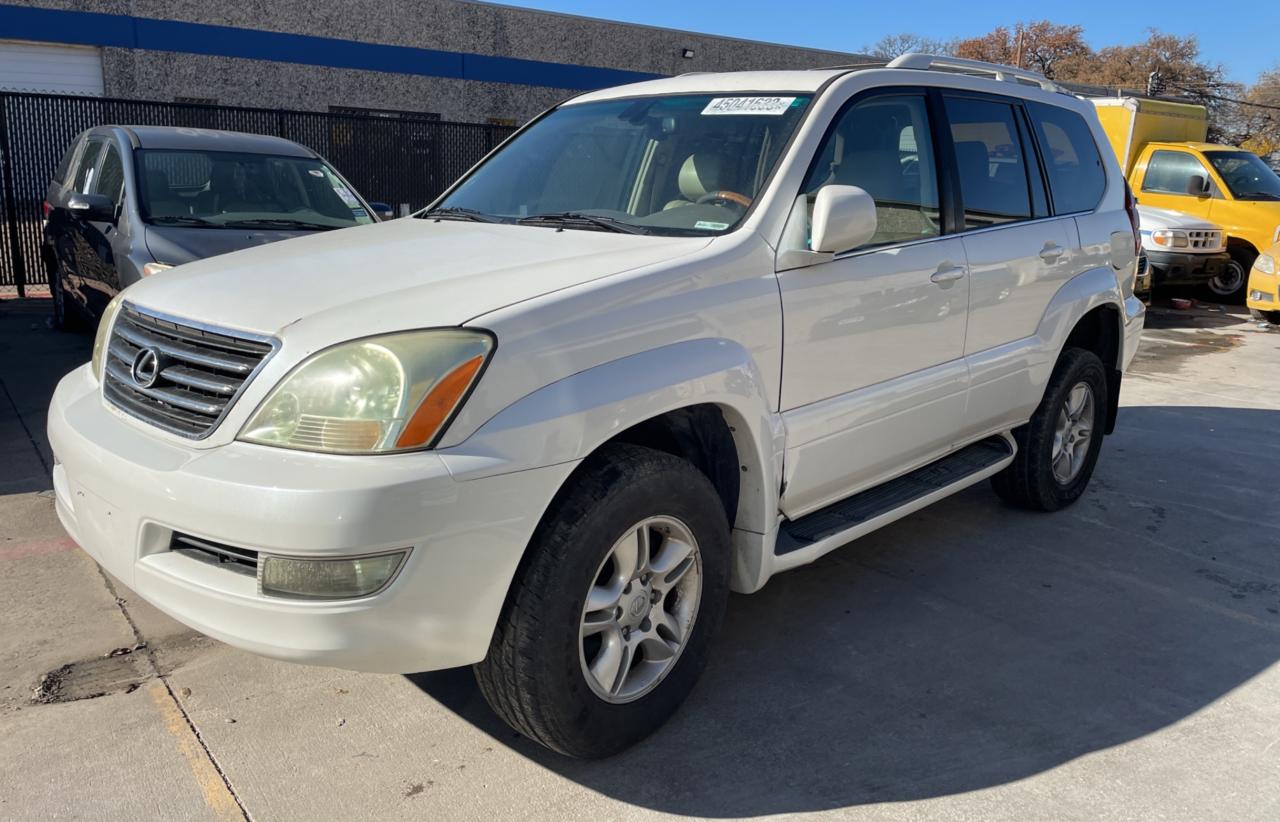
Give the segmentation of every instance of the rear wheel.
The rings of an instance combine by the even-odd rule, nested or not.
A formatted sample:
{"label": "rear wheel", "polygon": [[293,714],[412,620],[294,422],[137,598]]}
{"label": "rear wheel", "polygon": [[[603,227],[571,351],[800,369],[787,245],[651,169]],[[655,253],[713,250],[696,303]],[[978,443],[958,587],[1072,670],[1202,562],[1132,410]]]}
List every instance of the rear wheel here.
{"label": "rear wheel", "polygon": [[76,310],[70,303],[66,291],[60,268],[56,263],[49,267],[49,280],[52,303],[52,327],[56,330],[77,331],[82,329],[84,324]]}
{"label": "rear wheel", "polygon": [[707,478],[688,462],[662,452],[631,445],[609,445],[590,458],[549,510],[513,583],[485,660],[475,666],[476,679],[489,705],[514,729],[554,750],[574,757],[595,758],[611,755],[643,739],[666,721],[686,698],[704,666],[728,598],[729,527],[720,498]]}
{"label": "rear wheel", "polygon": [[1074,503],[1086,490],[1100,452],[1108,404],[1108,388],[1104,366],[1093,352],[1071,347],[1060,356],[1042,401],[1028,423],[1012,432],[1019,449],[1012,463],[991,479],[993,488],[1001,498],[1012,504],[1035,510],[1054,511]]}

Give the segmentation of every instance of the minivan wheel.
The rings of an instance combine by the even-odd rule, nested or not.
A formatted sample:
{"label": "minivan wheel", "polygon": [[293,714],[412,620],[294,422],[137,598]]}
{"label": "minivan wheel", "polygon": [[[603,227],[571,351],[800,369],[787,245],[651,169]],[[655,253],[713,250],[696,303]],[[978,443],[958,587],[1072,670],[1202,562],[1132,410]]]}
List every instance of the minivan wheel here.
{"label": "minivan wheel", "polygon": [[679,708],[700,675],[727,603],[730,553],[729,526],[721,500],[708,479],[690,463],[665,453],[635,445],[611,444],[590,457],[553,502],[530,545],[505,602],[487,657],[474,668],[479,687],[490,706],[516,731],[560,753],[581,758],[599,758],[619,752],[654,732]]}
{"label": "minivan wheel", "polygon": [[1029,422],[1012,432],[1019,449],[1012,463],[992,478],[992,487],[1000,497],[1009,503],[1034,510],[1053,511],[1074,503],[1086,490],[1100,452],[1108,402],[1108,386],[1103,365],[1094,352],[1071,347],[1062,352],[1043,398]]}

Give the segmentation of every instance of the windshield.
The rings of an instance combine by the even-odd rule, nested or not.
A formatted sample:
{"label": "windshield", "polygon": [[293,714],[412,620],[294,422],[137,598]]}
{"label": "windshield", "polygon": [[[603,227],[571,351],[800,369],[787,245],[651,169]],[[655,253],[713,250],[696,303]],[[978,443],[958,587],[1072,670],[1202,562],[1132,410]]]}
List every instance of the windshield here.
{"label": "windshield", "polygon": [[141,210],[144,220],[153,224],[221,228],[333,229],[374,222],[366,206],[332,168],[319,159],[224,151],[143,149],[136,152]]}
{"label": "windshield", "polygon": [[1222,152],[1205,152],[1205,154],[1234,197],[1241,200],[1280,200],[1280,177],[1255,154],[1244,151]]}
{"label": "windshield", "polygon": [[623,99],[563,106],[534,124],[478,169],[426,216],[515,221],[569,228],[660,234],[717,234],[731,229],[741,220],[759,192],[811,99],[808,95],[750,96],[680,95]]}

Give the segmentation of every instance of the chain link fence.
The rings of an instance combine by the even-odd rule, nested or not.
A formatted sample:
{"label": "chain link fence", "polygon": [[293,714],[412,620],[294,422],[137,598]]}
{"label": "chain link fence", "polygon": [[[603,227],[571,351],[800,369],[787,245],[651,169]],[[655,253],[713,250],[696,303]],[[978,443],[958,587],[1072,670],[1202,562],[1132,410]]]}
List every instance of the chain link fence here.
{"label": "chain link fence", "polygon": [[28,288],[47,288],[47,273],[40,257],[43,198],[58,162],[74,138],[85,129],[104,124],[172,126],[227,130],[279,136],[303,144],[327,158],[368,200],[417,209],[432,201],[443,189],[516,129],[507,126],[445,122],[409,116],[391,117],[379,114],[328,113],[41,94],[0,92],[0,289],[17,291],[21,297]]}

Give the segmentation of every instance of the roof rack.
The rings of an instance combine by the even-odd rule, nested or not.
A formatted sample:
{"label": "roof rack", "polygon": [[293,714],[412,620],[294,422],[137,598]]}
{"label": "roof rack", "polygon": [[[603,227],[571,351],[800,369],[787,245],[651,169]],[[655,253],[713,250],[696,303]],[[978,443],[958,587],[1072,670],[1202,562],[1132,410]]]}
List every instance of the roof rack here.
{"label": "roof rack", "polygon": [[1004,65],[962,58],[918,53],[910,53],[898,57],[887,64],[887,68],[914,69],[920,70],[949,69],[967,73],[989,75],[998,81],[1035,85],[1046,91],[1065,93],[1063,89],[1040,73]]}

